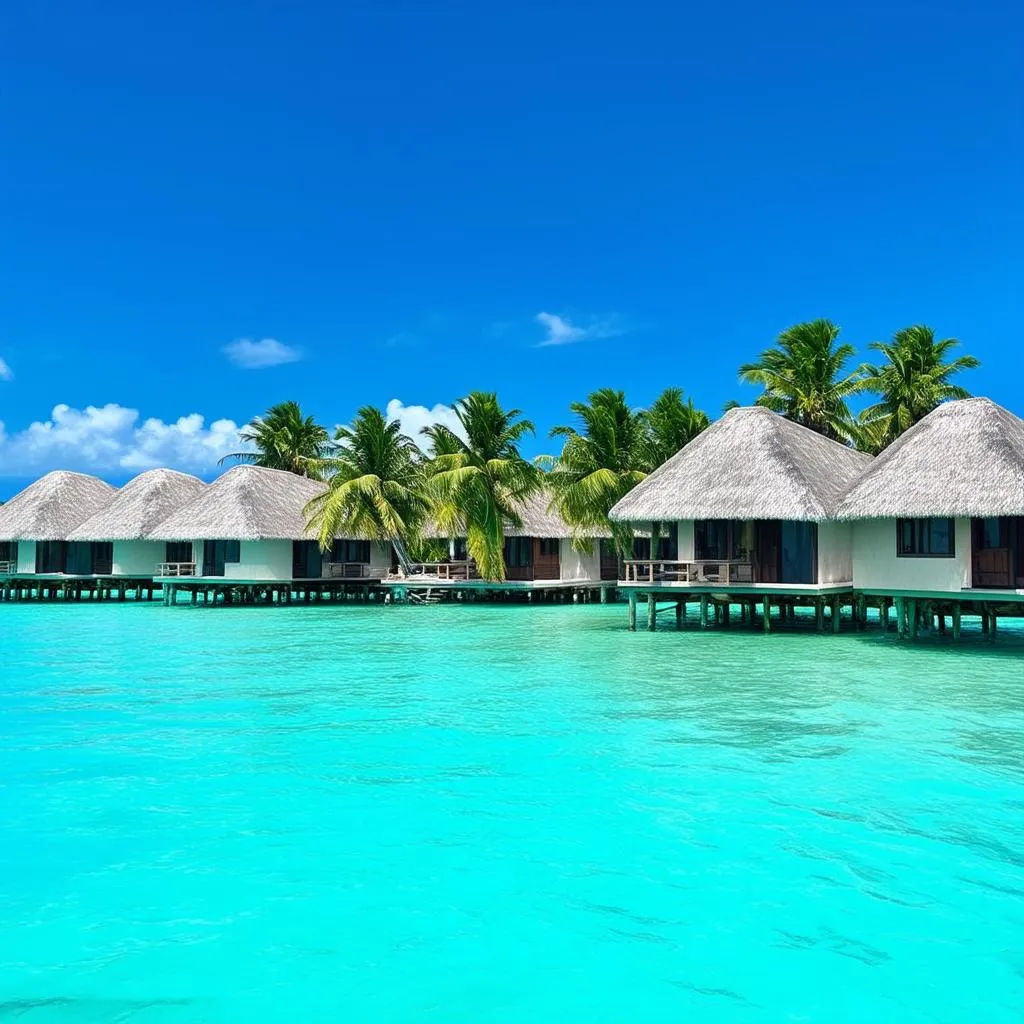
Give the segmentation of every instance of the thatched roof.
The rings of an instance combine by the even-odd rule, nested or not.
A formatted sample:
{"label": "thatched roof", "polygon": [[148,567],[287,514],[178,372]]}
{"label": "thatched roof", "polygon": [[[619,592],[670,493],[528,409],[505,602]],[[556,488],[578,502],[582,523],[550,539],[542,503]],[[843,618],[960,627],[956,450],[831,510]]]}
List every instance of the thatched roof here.
{"label": "thatched roof", "polygon": [[885,449],[847,493],[839,507],[840,519],[914,517],[988,517],[1024,514],[1024,421],[986,398],[974,398],[941,405]]}
{"label": "thatched roof", "polygon": [[[551,509],[551,495],[549,491],[543,490],[521,504],[519,511],[522,527],[516,527],[506,524],[504,532],[506,537],[533,537],[549,539],[572,538],[573,530],[556,510]],[[428,522],[422,532],[426,538],[441,538],[446,536],[432,522]],[[611,536],[610,531],[586,530],[580,532],[584,536],[595,538]]]}
{"label": "thatched roof", "polygon": [[197,496],[207,486],[194,476],[167,469],[154,469],[142,473],[123,486],[106,506],[77,527],[69,536],[68,540],[85,541],[105,541],[142,539],[174,512]]}
{"label": "thatched roof", "polygon": [[109,484],[93,476],[67,471],[55,471],[47,474],[20,492],[0,508],[0,540],[50,541],[68,539],[70,533],[81,523],[104,507],[116,493],[116,489]]}
{"label": "thatched roof", "polygon": [[731,409],[632,490],[612,508],[611,517],[615,521],[642,522],[699,519],[769,519],[820,521],[831,518],[844,492],[871,461],[870,457],[829,439],[759,406]]}
{"label": "thatched roof", "polygon": [[287,472],[243,464],[229,470],[149,532],[149,539],[181,541],[211,539],[261,540],[266,539],[309,539],[303,509],[312,498],[324,490],[325,485]]}

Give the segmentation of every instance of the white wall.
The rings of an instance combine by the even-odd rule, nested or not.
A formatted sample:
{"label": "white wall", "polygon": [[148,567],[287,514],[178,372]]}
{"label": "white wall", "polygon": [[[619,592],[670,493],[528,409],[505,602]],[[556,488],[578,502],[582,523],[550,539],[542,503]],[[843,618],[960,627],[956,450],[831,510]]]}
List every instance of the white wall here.
{"label": "white wall", "polygon": [[236,563],[227,563],[225,567],[225,579],[265,580],[287,580],[292,578],[292,540],[264,540],[262,541],[241,541],[240,546],[240,561]]}
{"label": "white wall", "polygon": [[[820,522],[818,526],[817,553],[818,565],[818,583],[822,585],[834,583],[850,583],[853,578],[853,548],[852,525],[848,523],[834,522]],[[893,547],[895,550],[895,535],[893,535]]]}
{"label": "white wall", "polygon": [[30,573],[35,574],[36,555],[35,550],[37,545],[32,541],[28,541],[22,540],[17,542],[18,546],[18,550],[17,569],[19,574]]}
{"label": "white wall", "polygon": [[113,559],[112,574],[130,576],[154,576],[158,564],[165,561],[166,547],[163,542],[141,540],[113,541]]}
{"label": "white wall", "polygon": [[896,591],[925,591],[951,593],[971,585],[971,520],[958,518],[955,523],[955,554],[953,558],[929,557],[896,557],[896,521],[892,519],[856,521],[853,525],[853,558],[854,586],[859,589],[888,589]]}
{"label": "white wall", "polygon": [[590,554],[580,552],[573,549],[571,538],[561,538],[559,544],[560,579],[564,581],[591,581],[598,582],[600,578],[600,554],[599,541],[595,539],[593,543],[593,548]]}

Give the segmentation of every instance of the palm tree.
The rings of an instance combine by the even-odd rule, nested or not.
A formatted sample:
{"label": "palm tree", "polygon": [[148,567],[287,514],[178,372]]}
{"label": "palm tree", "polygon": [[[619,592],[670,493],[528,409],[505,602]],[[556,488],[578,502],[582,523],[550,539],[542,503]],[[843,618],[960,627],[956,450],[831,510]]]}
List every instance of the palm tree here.
{"label": "palm tree", "polygon": [[830,438],[848,441],[855,431],[854,422],[846,400],[859,389],[861,371],[845,372],[845,366],[854,353],[853,345],[837,343],[840,328],[829,320],[819,319],[794,325],[779,334],[775,347],[765,350],[758,361],[741,366],[739,372],[740,382],[761,385],[765,391],[755,402]]}
{"label": "palm tree", "polygon": [[890,342],[873,342],[870,347],[883,354],[885,360],[880,367],[866,364],[861,368],[864,376],[860,389],[876,394],[880,400],[862,412],[860,422],[862,435],[857,444],[877,453],[943,402],[970,397],[968,390],[950,383],[950,378],[959,371],[979,367],[979,360],[969,354],[946,359],[960,343],[954,338],[936,340],[934,330],[924,325],[914,325],[897,331]]}
{"label": "palm tree", "polygon": [[711,424],[707,414],[696,408],[691,398],[684,402],[682,389],[670,387],[665,389],[655,402],[642,415],[647,430],[650,449],[648,459],[651,470],[665,462]]}
{"label": "palm tree", "polygon": [[521,456],[518,446],[523,437],[534,432],[533,423],[522,418],[520,409],[503,410],[495,393],[473,392],[455,403],[454,409],[465,439],[446,426],[437,423],[422,430],[432,443],[428,490],[432,513],[440,530],[452,537],[465,530],[468,552],[484,579],[500,581],[505,579],[504,534],[506,523],[519,528],[522,524],[518,511],[522,502],[542,489],[542,477],[538,470]]}
{"label": "palm tree", "polygon": [[219,465],[228,460],[269,468],[283,470],[315,479],[322,479],[321,461],[330,453],[331,445],[328,432],[311,417],[304,417],[298,404],[292,400],[273,405],[262,417],[257,416],[239,435],[240,440],[253,446],[254,450],[227,454],[219,461]]}
{"label": "palm tree", "polygon": [[611,531],[619,558],[632,557],[632,529],[626,524],[609,522],[608,515],[613,505],[646,476],[651,464],[651,447],[645,414],[632,411],[626,403],[623,392],[605,388],[589,394],[587,402],[573,402],[569,408],[579,421],[579,426],[556,426],[549,436],[565,438],[560,456],[543,459],[551,468],[546,478],[553,495],[553,505],[574,531],[574,545],[585,550],[590,546],[593,530]]}
{"label": "palm tree", "polygon": [[345,535],[383,542],[404,540],[418,529],[426,513],[418,448],[412,440],[402,433],[398,421],[388,422],[383,412],[371,405],[359,409],[352,426],[337,428],[334,453],[319,463],[317,468],[330,476],[327,490],[310,501],[304,510],[323,551],[329,550],[336,536]]}

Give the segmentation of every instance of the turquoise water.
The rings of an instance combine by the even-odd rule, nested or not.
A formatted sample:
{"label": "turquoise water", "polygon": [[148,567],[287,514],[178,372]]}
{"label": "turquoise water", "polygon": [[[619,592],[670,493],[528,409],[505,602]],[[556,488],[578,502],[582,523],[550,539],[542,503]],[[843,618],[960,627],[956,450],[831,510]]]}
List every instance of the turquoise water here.
{"label": "turquoise water", "polygon": [[0,620],[0,1020],[186,1022],[323,1020],[483,1022],[758,1021],[1019,1021],[1024,1018],[1024,637],[907,645],[876,635],[625,632],[625,607],[174,609],[128,606],[3,606]]}

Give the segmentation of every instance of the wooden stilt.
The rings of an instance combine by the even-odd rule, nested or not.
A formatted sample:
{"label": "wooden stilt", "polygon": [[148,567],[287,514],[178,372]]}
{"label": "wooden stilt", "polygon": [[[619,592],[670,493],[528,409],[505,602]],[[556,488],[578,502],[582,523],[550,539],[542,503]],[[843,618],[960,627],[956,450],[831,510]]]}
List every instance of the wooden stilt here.
{"label": "wooden stilt", "polygon": [[946,616],[944,611],[938,614],[938,630],[941,635],[944,635],[946,632]]}
{"label": "wooden stilt", "polygon": [[762,620],[763,630],[766,634],[771,631],[771,603],[767,596],[762,599]]}
{"label": "wooden stilt", "polygon": [[[628,627],[630,631],[636,631],[637,607],[637,594],[631,590],[628,596]],[[290,604],[290,595],[289,602]]]}
{"label": "wooden stilt", "polygon": [[959,602],[953,604],[952,617],[952,633],[954,641],[959,641],[961,637],[961,606]]}
{"label": "wooden stilt", "polygon": [[990,639],[994,640],[997,632],[997,616],[995,612],[989,612],[989,633]]}
{"label": "wooden stilt", "polygon": [[832,628],[834,634],[839,634],[841,627],[841,600],[838,596],[832,599]]}
{"label": "wooden stilt", "polygon": [[815,619],[817,632],[822,633],[824,630],[824,600],[821,598],[815,598]]}
{"label": "wooden stilt", "polygon": [[706,630],[708,626],[708,598],[706,594],[702,594],[700,597],[700,627],[702,630]]}
{"label": "wooden stilt", "polygon": [[656,628],[657,606],[655,594],[648,594],[648,618],[647,627],[648,631],[654,632]]}
{"label": "wooden stilt", "polygon": [[731,615],[731,605],[727,600],[722,607],[722,625],[729,628]]}
{"label": "wooden stilt", "polygon": [[909,622],[911,639],[916,640],[919,634],[919,609],[917,599],[911,598],[908,603],[909,607]]}
{"label": "wooden stilt", "polygon": [[683,621],[683,608],[684,606],[682,601],[677,601],[675,608],[675,617],[677,630],[681,630]]}

